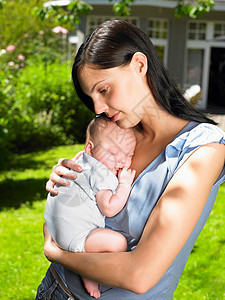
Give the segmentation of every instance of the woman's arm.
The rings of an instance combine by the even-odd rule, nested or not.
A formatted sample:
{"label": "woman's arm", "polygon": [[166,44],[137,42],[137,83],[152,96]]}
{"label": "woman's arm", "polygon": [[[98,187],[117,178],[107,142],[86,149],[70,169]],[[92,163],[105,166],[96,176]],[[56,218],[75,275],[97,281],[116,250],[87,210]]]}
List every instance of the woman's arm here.
{"label": "woman's arm", "polygon": [[152,212],[143,232],[140,242],[132,252],[114,253],[73,253],[57,249],[47,234],[45,249],[45,253],[49,260],[56,262],[82,275],[107,285],[127,289],[136,293],[142,294],[155,285],[165,273],[188,239],[192,232],[202,212],[211,189],[214,183],[219,176],[224,166],[225,156],[225,149],[224,145],[218,144],[210,144],[201,147],[191,155],[189,159],[177,170],[157,204]]}

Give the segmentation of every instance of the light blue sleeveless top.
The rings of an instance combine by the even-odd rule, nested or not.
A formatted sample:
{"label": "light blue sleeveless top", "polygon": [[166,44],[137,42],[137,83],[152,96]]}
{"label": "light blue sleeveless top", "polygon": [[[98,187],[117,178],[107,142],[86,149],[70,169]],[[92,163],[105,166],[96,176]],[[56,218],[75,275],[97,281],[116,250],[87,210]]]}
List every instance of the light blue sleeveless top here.
{"label": "light blue sleeveless top", "polygon": [[[217,127],[211,124],[203,123],[189,122],[187,125],[155,160],[141,173],[132,185],[131,193],[127,204],[121,212],[112,218],[106,218],[106,227],[120,232],[127,238],[128,246],[128,251],[133,250],[136,246],[141,236],[144,227],[152,210],[175,172],[196,149],[201,146],[210,143],[221,143],[225,144],[225,133]],[[124,299],[166,300],[172,299],[175,290],[179,282],[180,275],[183,271],[189,255],[197,238],[201,231],[211,211],[221,183],[225,181],[225,167],[213,186],[202,213],[190,237],[165,274],[155,286],[144,294],[138,295],[132,292],[122,289],[105,287],[100,285],[101,299],[107,300]],[[80,299],[94,299],[86,291],[80,278],[78,275],[57,264],[54,264],[58,274],[72,292],[75,295]]]}

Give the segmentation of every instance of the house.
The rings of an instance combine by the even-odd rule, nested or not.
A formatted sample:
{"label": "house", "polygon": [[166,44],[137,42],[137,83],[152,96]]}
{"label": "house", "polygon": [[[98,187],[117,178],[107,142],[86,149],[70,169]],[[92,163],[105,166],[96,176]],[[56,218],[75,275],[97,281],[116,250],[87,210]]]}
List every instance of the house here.
{"label": "house", "polygon": [[[131,5],[132,13],[130,17],[124,18],[142,29],[151,39],[165,65],[169,69],[176,81],[184,90],[195,84],[201,85],[201,100],[197,103],[197,108],[204,110],[210,110],[225,111],[225,0],[216,1],[214,9],[209,13],[204,14],[201,19],[191,19],[187,17],[177,19],[174,15],[174,8],[178,1],[176,0],[137,0]],[[112,3],[107,0],[89,0],[88,3],[92,5],[94,9],[89,16],[83,17],[78,31],[80,39],[91,31],[99,24],[108,19],[113,19],[117,18],[112,11]],[[71,0],[48,1],[65,7]]]}

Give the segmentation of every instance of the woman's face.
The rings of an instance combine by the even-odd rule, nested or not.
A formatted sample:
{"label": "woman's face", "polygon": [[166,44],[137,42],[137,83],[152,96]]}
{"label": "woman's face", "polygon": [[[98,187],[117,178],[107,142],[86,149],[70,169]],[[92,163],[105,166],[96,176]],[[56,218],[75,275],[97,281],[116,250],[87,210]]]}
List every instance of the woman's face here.
{"label": "woman's face", "polygon": [[128,128],[133,127],[138,124],[146,113],[146,102],[153,98],[148,85],[146,75],[143,76],[138,70],[138,65],[136,66],[131,63],[129,65],[121,67],[116,67],[108,69],[94,69],[87,65],[82,68],[79,73],[79,80],[84,93],[90,96],[93,101],[96,114],[100,114],[104,112],[113,122],[117,122],[118,125],[123,128]]}

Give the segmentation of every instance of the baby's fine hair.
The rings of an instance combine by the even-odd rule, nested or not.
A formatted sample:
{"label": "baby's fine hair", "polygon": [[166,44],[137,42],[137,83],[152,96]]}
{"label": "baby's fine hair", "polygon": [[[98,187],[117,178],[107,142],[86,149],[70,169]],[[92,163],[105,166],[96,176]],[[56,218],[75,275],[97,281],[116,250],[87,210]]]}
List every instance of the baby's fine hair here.
{"label": "baby's fine hair", "polygon": [[110,122],[112,122],[109,118],[103,115],[98,115],[100,116],[96,116],[89,124],[86,131],[86,143],[89,139],[90,140],[93,142],[95,142],[100,136],[100,135],[105,128],[107,127]]}

